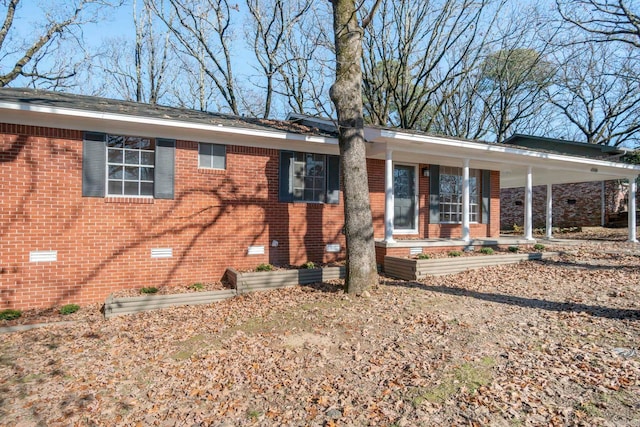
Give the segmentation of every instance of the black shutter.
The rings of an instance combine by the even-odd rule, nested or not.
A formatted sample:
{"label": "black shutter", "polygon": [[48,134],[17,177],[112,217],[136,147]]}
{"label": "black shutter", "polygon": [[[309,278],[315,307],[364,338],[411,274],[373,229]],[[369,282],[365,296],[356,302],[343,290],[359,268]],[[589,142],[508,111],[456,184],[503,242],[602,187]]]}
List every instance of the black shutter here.
{"label": "black shutter", "polygon": [[326,155],[327,163],[327,188],[326,203],[333,204],[339,204],[340,184],[340,156]]}
{"label": "black shutter", "polygon": [[430,187],[429,192],[429,223],[434,224],[440,224],[440,212],[439,208],[440,200],[439,194],[440,184],[440,170],[439,165],[430,165],[429,180]]}
{"label": "black shutter", "polygon": [[279,202],[293,202],[293,193],[291,187],[293,155],[293,152],[287,151],[280,151],[279,174]]}
{"label": "black shutter", "polygon": [[154,185],[154,197],[158,199],[174,199],[174,194],[175,159],[175,149],[176,141],[171,139],[156,139],[155,158]]}
{"label": "black shutter", "polygon": [[106,135],[101,133],[85,132],[83,138],[82,180],[82,196],[87,197],[105,197],[106,166],[106,144],[105,146]]}
{"label": "black shutter", "polygon": [[482,218],[481,220],[483,224],[489,224],[490,220],[490,211],[491,189],[491,183],[490,178],[491,170],[482,170],[482,174],[481,178],[482,182]]}

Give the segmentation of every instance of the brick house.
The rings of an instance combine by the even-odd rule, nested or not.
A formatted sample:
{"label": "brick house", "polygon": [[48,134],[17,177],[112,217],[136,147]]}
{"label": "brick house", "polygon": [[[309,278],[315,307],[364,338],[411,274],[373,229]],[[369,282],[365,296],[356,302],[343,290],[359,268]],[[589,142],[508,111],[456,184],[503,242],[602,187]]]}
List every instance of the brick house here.
{"label": "brick house", "polygon": [[[298,265],[307,261],[326,262],[345,260],[344,222],[337,138],[330,122],[293,115],[287,121],[259,120],[46,91],[4,88],[0,90],[0,154],[2,190],[0,205],[0,308],[23,308],[103,301],[114,290],[147,286],[166,286],[221,280],[227,267],[250,269],[260,264]],[[402,130],[367,127],[367,163],[378,260],[382,264],[385,254],[406,255],[415,251],[498,243],[500,224],[500,187],[532,186],[532,168],[546,171],[538,177],[560,183],[586,177],[588,181],[638,175],[640,167],[570,156],[544,155],[538,151],[421,134]],[[532,242],[530,231],[525,230],[525,241]]]}
{"label": "brick house", "polygon": [[[619,214],[628,210],[628,180],[618,179],[587,182],[556,184],[552,186],[553,225],[559,227],[603,226],[618,218]],[[516,134],[505,141],[505,144],[545,151],[597,159],[613,160],[622,157],[628,151],[614,147],[581,143],[570,141]],[[506,230],[523,225],[524,211],[524,187],[517,188],[502,188],[500,193],[501,201],[501,229]],[[533,186],[533,227],[544,228],[546,224],[546,204],[547,190],[546,186]]]}

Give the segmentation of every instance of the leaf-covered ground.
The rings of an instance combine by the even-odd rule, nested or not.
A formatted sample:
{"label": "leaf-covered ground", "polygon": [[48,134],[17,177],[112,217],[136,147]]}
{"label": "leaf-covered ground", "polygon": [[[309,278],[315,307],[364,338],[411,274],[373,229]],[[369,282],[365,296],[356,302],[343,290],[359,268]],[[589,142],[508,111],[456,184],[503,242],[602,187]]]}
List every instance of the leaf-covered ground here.
{"label": "leaf-covered ground", "polygon": [[350,298],[333,285],[301,287],[248,295],[206,306],[182,307],[105,320],[94,314],[76,317],[74,323],[0,335],[0,425],[211,425],[216,426],[261,425],[319,426],[324,425],[586,425],[640,425],[640,356],[635,351],[640,343],[640,247],[621,242],[594,241],[562,248],[570,251],[557,259],[494,267],[416,282],[384,280],[372,289],[370,298]]}

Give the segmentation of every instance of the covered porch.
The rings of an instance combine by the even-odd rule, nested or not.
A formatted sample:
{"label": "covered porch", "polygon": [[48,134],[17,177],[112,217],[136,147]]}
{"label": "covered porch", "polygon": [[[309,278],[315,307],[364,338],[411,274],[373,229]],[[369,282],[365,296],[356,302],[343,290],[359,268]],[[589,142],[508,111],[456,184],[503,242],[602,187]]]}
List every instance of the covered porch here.
{"label": "covered porch", "polygon": [[[597,159],[518,147],[419,134],[396,130],[367,128],[364,135],[369,143],[367,157],[384,161],[384,237],[376,239],[376,248],[388,253],[422,249],[466,248],[476,246],[504,246],[534,244],[532,215],[533,207],[532,195],[534,185],[547,185],[546,210],[546,239],[552,239],[553,221],[552,184],[558,184],[625,179],[629,180],[629,210],[635,213],[636,179],[640,172],[640,166],[603,159]],[[412,234],[398,228],[400,222],[395,218],[399,211],[397,178],[403,167],[414,165],[414,181],[418,182],[417,176],[429,177],[430,170],[423,165],[435,165],[458,168],[461,172],[461,211],[451,225],[459,228],[460,238],[431,238],[416,225]],[[472,231],[479,221],[480,216],[479,209],[484,209],[485,200],[474,202],[483,206],[473,206],[471,199],[472,192],[477,195],[480,190],[473,187],[481,185],[471,177],[472,170],[497,171],[499,175],[499,188],[525,187],[523,236],[499,236],[499,232],[486,237],[473,235]],[[635,215],[628,215],[628,241],[637,243]],[[438,195],[429,194],[429,211],[439,202]],[[419,191],[414,189],[411,198]]]}

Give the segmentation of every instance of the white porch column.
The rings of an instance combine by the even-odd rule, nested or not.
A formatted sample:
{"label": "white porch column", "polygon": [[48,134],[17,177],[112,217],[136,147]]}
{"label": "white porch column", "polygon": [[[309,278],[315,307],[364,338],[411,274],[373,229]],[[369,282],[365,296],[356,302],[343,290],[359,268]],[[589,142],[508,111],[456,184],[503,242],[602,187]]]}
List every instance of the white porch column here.
{"label": "white porch column", "polygon": [[463,162],[462,197],[462,239],[466,242],[471,242],[470,233],[470,219],[469,221],[470,213],[470,203],[469,168],[469,160],[465,158]]}
{"label": "white porch column", "polygon": [[601,226],[605,227],[606,223],[606,182],[603,180],[601,183]]}
{"label": "white porch column", "polygon": [[385,200],[384,221],[385,229],[384,242],[394,242],[393,236],[394,230],[394,199],[393,176],[393,164],[392,155],[393,153],[391,149],[387,148],[386,152],[385,167]]}
{"label": "white porch column", "polygon": [[533,240],[532,229],[532,168],[530,165],[527,170],[525,192],[525,203],[524,234],[524,238],[528,240]]}
{"label": "white porch column", "polygon": [[547,184],[546,203],[546,239],[552,239],[553,215],[552,189],[552,184]]}
{"label": "white porch column", "polygon": [[636,195],[637,191],[636,176],[630,176],[629,179],[629,189],[628,218],[628,241],[631,242],[637,243],[636,228]]}

